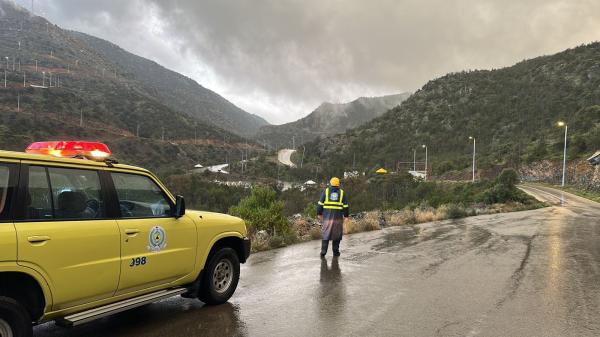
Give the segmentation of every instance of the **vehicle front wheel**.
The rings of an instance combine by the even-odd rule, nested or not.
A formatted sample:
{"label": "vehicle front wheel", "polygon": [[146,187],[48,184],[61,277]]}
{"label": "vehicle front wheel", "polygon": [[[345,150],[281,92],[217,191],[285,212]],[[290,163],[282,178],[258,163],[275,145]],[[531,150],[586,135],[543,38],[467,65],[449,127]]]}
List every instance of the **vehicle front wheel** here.
{"label": "vehicle front wheel", "polygon": [[24,307],[20,303],[13,299],[8,297],[0,296],[0,336],[5,337],[31,337],[33,334],[33,329],[30,315]]}
{"label": "vehicle front wheel", "polygon": [[205,303],[211,305],[226,303],[235,291],[239,280],[240,270],[240,266],[239,259],[235,250],[228,247],[218,249],[210,258],[205,268],[199,295],[199,299]]}

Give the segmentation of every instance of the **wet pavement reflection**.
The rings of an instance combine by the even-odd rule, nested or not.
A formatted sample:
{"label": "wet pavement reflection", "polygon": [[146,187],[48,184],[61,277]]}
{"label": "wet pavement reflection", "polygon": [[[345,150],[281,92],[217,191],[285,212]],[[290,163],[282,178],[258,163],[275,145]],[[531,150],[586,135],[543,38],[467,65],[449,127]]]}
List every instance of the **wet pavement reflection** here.
{"label": "wet pavement reflection", "polygon": [[394,228],[343,237],[341,257],[320,259],[318,255],[320,242],[316,241],[253,255],[242,269],[242,276],[237,292],[228,304],[217,306],[205,306],[199,301],[180,298],[173,298],[71,329],[58,328],[52,322],[35,328],[35,336],[334,336],[599,336],[600,330],[600,205],[544,187],[524,185],[523,189],[554,205],[544,209],[506,214],[498,214]]}

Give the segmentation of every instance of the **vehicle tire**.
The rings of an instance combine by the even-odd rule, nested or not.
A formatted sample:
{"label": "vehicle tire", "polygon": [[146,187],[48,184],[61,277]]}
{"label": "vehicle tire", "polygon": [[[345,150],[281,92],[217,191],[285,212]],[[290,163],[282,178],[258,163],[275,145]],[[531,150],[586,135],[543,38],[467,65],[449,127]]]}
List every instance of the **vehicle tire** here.
{"label": "vehicle tire", "polygon": [[240,270],[240,266],[239,259],[235,250],[229,247],[225,247],[218,250],[210,256],[205,269],[198,298],[205,303],[211,305],[215,305],[224,303],[228,301],[235,291],[239,280]]}
{"label": "vehicle tire", "polygon": [[0,336],[5,337],[31,337],[33,334],[33,327],[29,312],[17,301],[8,297],[0,296]]}

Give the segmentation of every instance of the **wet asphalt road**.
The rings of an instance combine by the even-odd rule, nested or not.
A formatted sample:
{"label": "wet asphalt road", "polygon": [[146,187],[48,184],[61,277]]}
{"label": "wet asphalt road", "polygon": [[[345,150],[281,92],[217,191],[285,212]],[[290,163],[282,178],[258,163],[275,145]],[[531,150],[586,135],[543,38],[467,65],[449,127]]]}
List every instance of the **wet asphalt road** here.
{"label": "wet asphalt road", "polygon": [[201,302],[177,297],[113,316],[72,329],[62,329],[50,323],[35,328],[35,336],[366,336],[600,336],[600,204],[544,187],[524,186],[525,190],[556,205],[540,210],[475,217],[459,220],[385,229],[381,231],[346,236],[342,244],[342,258],[334,259],[330,256],[323,262],[318,257],[319,242],[315,241],[254,255],[242,269],[242,277],[237,292],[227,305],[205,308]]}

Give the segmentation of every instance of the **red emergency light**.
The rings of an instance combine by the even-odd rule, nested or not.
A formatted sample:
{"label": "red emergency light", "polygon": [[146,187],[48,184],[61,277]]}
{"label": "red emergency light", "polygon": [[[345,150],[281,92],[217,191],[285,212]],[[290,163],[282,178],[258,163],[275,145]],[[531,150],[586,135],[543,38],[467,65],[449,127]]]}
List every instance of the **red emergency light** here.
{"label": "red emergency light", "polygon": [[46,141],[44,142],[36,142],[29,145],[25,152],[27,153],[49,155],[60,157],[82,157],[94,160],[103,160],[110,156],[111,152],[107,145],[98,142],[76,141]]}

